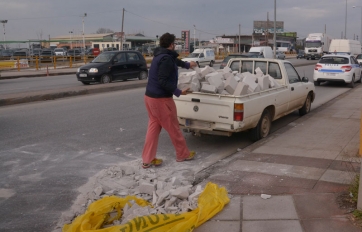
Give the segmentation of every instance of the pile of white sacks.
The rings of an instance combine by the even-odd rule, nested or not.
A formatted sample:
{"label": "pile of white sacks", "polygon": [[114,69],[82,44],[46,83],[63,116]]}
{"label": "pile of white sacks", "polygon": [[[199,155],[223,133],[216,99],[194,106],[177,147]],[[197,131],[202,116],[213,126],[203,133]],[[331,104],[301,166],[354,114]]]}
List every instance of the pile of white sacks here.
{"label": "pile of white sacks", "polygon": [[[115,225],[124,224],[136,217],[154,214],[167,214],[171,213],[176,214],[192,211],[198,207],[198,198],[203,190],[200,184],[193,187],[189,179],[182,176],[171,176],[161,172],[157,173],[154,169],[141,169],[130,166],[112,166],[98,174],[90,190],[87,194],[83,194],[78,197],[70,212],[63,213],[60,225],[71,223],[76,216],[83,214],[91,203],[106,196],[113,196],[125,197],[129,195],[133,195],[148,201],[151,205],[143,208],[131,200],[131,207],[128,206],[124,207],[122,218],[114,221],[112,225],[105,226],[103,228]],[[117,211],[110,212],[111,217],[117,215]]]}
{"label": "pile of white sacks", "polygon": [[216,70],[208,66],[206,66],[201,69],[196,66],[195,71],[189,72],[181,72],[179,75],[178,88],[182,90],[188,88],[193,92],[200,92],[220,94],[229,95],[239,96],[257,92],[273,88],[281,86],[274,78],[269,75],[265,75],[258,66],[255,71],[255,75],[249,72],[238,73],[237,71],[232,71],[228,66],[223,69]]}

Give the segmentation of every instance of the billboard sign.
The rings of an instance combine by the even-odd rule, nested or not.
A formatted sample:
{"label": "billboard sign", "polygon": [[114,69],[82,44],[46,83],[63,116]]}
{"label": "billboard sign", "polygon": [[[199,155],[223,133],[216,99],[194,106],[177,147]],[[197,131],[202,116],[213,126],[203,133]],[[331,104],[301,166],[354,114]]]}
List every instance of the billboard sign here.
{"label": "billboard sign", "polygon": [[[274,21],[254,21],[253,24],[253,33],[256,34],[261,34],[266,32],[267,31],[270,33],[274,33]],[[283,33],[284,31],[284,22],[282,21],[276,21],[276,33]]]}
{"label": "billboard sign", "polygon": [[184,47],[187,52],[190,48],[190,32],[189,30],[187,31],[182,31],[181,33],[181,37],[183,40],[185,45],[184,46]]}
{"label": "billboard sign", "polygon": [[223,44],[234,44],[234,39],[232,38],[228,38],[216,37],[217,38],[213,41],[216,43]]}

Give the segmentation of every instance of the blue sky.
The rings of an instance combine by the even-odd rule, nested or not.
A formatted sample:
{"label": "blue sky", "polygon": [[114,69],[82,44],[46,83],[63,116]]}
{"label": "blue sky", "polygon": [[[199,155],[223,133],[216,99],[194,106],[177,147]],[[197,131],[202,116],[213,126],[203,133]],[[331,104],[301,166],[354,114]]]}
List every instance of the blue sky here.
{"label": "blue sky", "polygon": [[[46,39],[51,36],[69,35],[69,31],[74,31],[75,34],[81,34],[82,26],[82,14],[87,13],[85,20],[85,34],[95,33],[101,27],[108,28],[114,31],[121,31],[122,15],[122,8],[125,8],[124,30],[127,34],[140,33],[153,37],[167,32],[174,33],[177,37],[181,37],[181,30],[190,30],[193,37],[194,24],[196,28],[196,37],[203,40],[210,39],[218,35],[239,34],[239,23],[241,27],[241,34],[252,34],[253,20],[266,20],[268,11],[270,20],[274,20],[274,0],[196,0],[192,1],[188,0],[179,1],[171,0],[121,0],[117,1],[109,0],[64,0],[60,1],[52,0],[0,0],[0,20],[7,19],[6,30],[6,36],[7,40]],[[346,0],[277,0],[277,21],[284,21],[284,27],[285,31],[297,32],[299,38],[305,38],[309,33],[318,32],[323,32],[326,24],[327,33],[339,39],[345,28],[345,18]],[[361,35],[361,8],[352,8],[353,5],[362,6],[362,0],[347,0],[347,38],[353,39],[354,35]],[[3,29],[1,24],[1,35],[0,39],[3,40]]]}

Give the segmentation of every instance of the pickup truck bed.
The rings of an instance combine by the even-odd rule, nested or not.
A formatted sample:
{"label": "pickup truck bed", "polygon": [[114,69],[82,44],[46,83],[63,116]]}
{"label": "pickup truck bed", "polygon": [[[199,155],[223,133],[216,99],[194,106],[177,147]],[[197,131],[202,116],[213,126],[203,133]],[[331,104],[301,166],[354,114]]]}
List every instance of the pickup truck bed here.
{"label": "pickup truck bed", "polygon": [[[290,62],[271,59],[254,59],[254,71],[255,69],[255,62],[263,61],[267,63],[279,64],[281,72],[281,79],[278,80],[281,86],[262,91],[240,96],[194,92],[186,95],[182,95],[178,98],[174,97],[177,109],[177,113],[180,126],[185,132],[191,132],[196,135],[207,134],[230,136],[234,133],[244,131],[251,129],[255,141],[268,135],[271,126],[271,122],[296,110],[300,110],[301,115],[309,112],[311,103],[314,99],[314,84],[310,82],[306,78],[294,77],[294,80],[288,78],[288,72],[292,75],[298,74]],[[228,66],[232,66],[236,62],[242,63],[244,58],[230,59]],[[288,71],[284,67],[287,66]],[[288,82],[293,80],[293,83]]]}

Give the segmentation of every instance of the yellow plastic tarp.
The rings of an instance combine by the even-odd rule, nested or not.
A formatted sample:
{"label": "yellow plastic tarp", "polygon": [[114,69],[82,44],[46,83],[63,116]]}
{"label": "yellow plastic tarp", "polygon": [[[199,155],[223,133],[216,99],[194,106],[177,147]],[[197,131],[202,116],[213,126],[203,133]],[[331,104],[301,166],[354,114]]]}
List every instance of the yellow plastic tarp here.
{"label": "yellow plastic tarp", "polygon": [[[103,226],[111,223],[115,220],[121,218],[122,214],[121,210],[129,201],[133,200],[139,205],[144,207],[150,204],[146,201],[134,196],[128,196],[123,198],[112,196],[103,198],[91,204],[83,215],[78,216],[71,224],[64,225],[62,232],[147,232],[156,232],[160,231],[171,232],[176,232],[191,231],[205,222],[222,210],[225,204],[229,203],[230,199],[228,198],[226,189],[224,187],[220,188],[214,183],[209,182],[205,187],[204,191],[200,195],[198,201],[198,208],[190,212],[179,214],[161,214],[144,216],[135,218],[122,225],[118,225],[102,229],[99,229]],[[119,213],[114,218],[110,218],[109,213],[116,210]]]}

